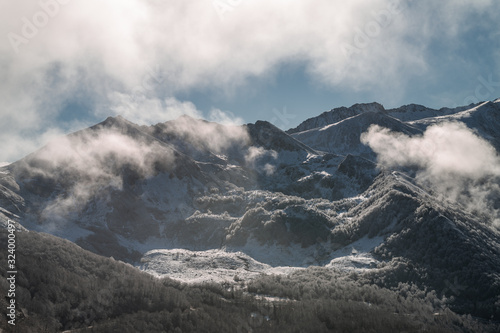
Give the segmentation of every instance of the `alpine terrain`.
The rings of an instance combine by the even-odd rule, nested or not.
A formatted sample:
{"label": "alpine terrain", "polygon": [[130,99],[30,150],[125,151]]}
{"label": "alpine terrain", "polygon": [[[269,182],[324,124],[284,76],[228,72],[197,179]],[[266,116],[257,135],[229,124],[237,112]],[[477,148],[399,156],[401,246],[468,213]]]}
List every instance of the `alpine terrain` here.
{"label": "alpine terrain", "polygon": [[[1,247],[7,249],[8,229],[15,225],[16,249],[16,326],[6,324],[9,317],[2,317],[1,329],[17,331],[120,332],[149,331],[237,332],[374,331],[497,332],[500,328],[500,99],[467,106],[435,110],[419,105],[406,105],[392,110],[374,103],[335,108],[284,132],[266,120],[240,126],[224,125],[187,116],[150,126],[140,126],[118,116],[56,140],[31,154],[0,169],[0,199]],[[3,276],[8,276],[7,256],[3,256],[0,268]],[[10,285],[2,278],[1,288],[7,296]],[[5,297],[0,302],[5,309],[13,297]]]}

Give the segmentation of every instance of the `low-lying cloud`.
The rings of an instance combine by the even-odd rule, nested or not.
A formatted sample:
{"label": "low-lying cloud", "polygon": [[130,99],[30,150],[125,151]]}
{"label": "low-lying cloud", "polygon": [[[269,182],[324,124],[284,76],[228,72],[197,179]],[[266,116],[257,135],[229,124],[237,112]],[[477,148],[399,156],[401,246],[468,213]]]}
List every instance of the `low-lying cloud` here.
{"label": "low-lying cloud", "polygon": [[68,136],[63,136],[51,142],[35,154],[27,157],[16,171],[29,183],[34,179],[48,183],[47,190],[52,191],[58,188],[63,189],[62,193],[48,204],[41,215],[45,218],[55,219],[63,217],[72,212],[77,212],[85,206],[90,199],[98,195],[104,195],[109,190],[122,190],[124,185],[124,180],[127,175],[134,177],[149,177],[154,175],[158,166],[173,168],[175,164],[174,154],[172,150],[155,141],[147,142],[139,138],[133,138],[115,130],[107,129],[96,131],[87,130]]}
{"label": "low-lying cloud", "polygon": [[[175,98],[171,97],[163,99],[155,98],[149,98],[144,95],[135,96],[122,93],[114,92],[110,98],[111,103],[110,108],[103,108],[98,111],[99,116],[106,117],[112,115],[120,115],[133,122],[140,125],[149,125],[177,118],[183,115],[187,115],[194,118],[202,118],[203,114],[196,107],[192,102],[186,101],[180,101]],[[142,109],[142,113],[137,111]]]}
{"label": "low-lying cloud", "polygon": [[245,159],[246,165],[256,169],[256,170],[264,172],[268,176],[273,175],[276,169],[276,166],[270,163],[275,161],[278,157],[278,153],[274,150],[268,150],[262,147],[257,147],[251,146],[253,147],[249,147],[245,155]]}
{"label": "low-lying cloud", "polygon": [[225,120],[226,124],[211,122],[201,119],[194,119],[188,116],[182,116],[172,121],[159,124],[155,127],[156,132],[155,135],[159,135],[165,140],[174,140],[175,143],[182,146],[190,145],[193,149],[218,154],[225,154],[227,150],[233,147],[243,147],[247,145],[250,139],[248,133],[244,127],[231,123],[229,116],[221,111],[216,111],[215,117],[221,117],[220,119]]}
{"label": "low-lying cloud", "polygon": [[[33,192],[49,191],[41,196],[52,196],[54,191],[61,190],[54,199],[50,200],[42,212],[42,219],[56,220],[67,218],[69,214],[78,213],[89,202],[95,198],[106,201],[111,191],[121,191],[126,184],[133,185],[136,181],[150,177],[162,172],[174,172],[179,158],[186,159],[182,152],[195,159],[199,157],[204,158],[212,154],[227,155],[231,154],[244,155],[253,152],[254,147],[249,147],[250,139],[246,127],[232,124],[224,125],[200,119],[195,119],[188,116],[182,116],[177,119],[152,126],[137,126],[122,118],[116,118],[96,127],[57,138],[38,151],[15,164],[14,173],[30,188],[30,182],[35,180]],[[214,117],[219,117],[230,124],[231,120],[227,114],[221,111],[215,111]],[[254,154],[252,158],[259,158]]]}
{"label": "low-lying cloud", "polygon": [[444,199],[459,203],[472,212],[483,213],[490,215],[495,226],[500,227],[500,158],[494,147],[462,123],[456,122],[448,122],[430,126],[422,136],[411,137],[401,133],[396,133],[376,125],[370,127],[368,131],[362,135],[362,142],[370,146],[377,155],[379,164],[385,168],[408,167],[417,169],[416,180],[431,189]]}

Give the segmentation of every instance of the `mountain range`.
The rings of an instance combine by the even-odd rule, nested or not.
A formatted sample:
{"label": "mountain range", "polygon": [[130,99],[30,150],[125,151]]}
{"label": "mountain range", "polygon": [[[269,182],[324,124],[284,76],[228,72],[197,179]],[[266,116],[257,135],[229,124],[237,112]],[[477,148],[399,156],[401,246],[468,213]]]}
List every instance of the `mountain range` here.
{"label": "mountain range", "polygon": [[85,250],[128,263],[156,277],[166,277],[190,284],[213,282],[220,284],[249,283],[260,276],[285,276],[318,267],[345,276],[358,276],[370,284],[391,290],[400,290],[402,284],[411,284],[436,296],[455,312],[494,322],[500,318],[500,99],[462,107],[435,109],[413,104],[386,110],[379,102],[331,109],[284,132],[266,120],[244,125],[224,125],[187,116],[150,126],[140,126],[118,116],[56,140],[27,156],[0,169],[0,223],[5,226],[14,220],[19,233],[47,233],[70,241]]}

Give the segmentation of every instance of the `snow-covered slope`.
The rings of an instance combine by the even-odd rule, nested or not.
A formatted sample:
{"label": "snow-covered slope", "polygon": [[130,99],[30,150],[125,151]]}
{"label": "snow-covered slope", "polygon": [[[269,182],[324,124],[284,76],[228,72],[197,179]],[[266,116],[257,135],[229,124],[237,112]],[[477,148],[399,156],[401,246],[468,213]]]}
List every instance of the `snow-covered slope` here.
{"label": "snow-covered slope", "polygon": [[413,121],[411,124],[422,129],[424,129],[431,125],[453,121],[457,122],[461,122],[465,124],[470,128],[477,131],[479,135],[487,140],[500,152],[500,101],[498,99],[492,102],[489,101],[481,103],[475,106],[453,114]]}
{"label": "snow-covered slope", "polygon": [[324,112],[320,115],[316,117],[310,118],[306,120],[300,124],[295,128],[287,130],[287,133],[292,134],[305,131],[312,129],[319,128],[342,121],[343,120],[367,112],[384,113],[385,111],[384,107],[381,104],[373,102],[375,103],[367,103],[355,104],[348,108],[345,107],[335,108],[329,111]]}
{"label": "snow-covered slope", "polygon": [[415,127],[411,126],[385,114],[380,112],[366,112],[326,126],[292,134],[292,136],[317,150],[344,155],[350,154],[363,156],[374,159],[374,157],[369,147],[362,144],[360,140],[361,134],[367,131],[370,126],[375,124],[389,129],[393,131],[412,135],[421,134],[421,131]]}
{"label": "snow-covered slope", "polygon": [[[357,195],[366,185],[366,179],[358,180],[359,176],[337,168],[343,157],[320,154],[267,122],[260,122],[239,127],[230,127],[185,117],[175,121],[148,127],[140,127],[120,117],[110,118],[101,123],[53,142],[23,159],[3,168],[1,180],[1,203],[3,220],[10,218],[18,220],[31,229],[46,231],[71,240],[92,251],[124,260],[137,261],[144,252],[157,248],[170,249],[178,247],[195,251],[215,249],[231,246],[234,250],[244,246],[243,240],[257,239],[262,242],[267,231],[247,223],[263,202],[278,202],[280,207],[264,208],[267,218],[274,219],[280,214],[284,215],[274,225],[284,229],[285,233],[265,242],[269,246],[282,239],[289,245],[313,244],[315,235],[327,230],[331,222],[328,217],[323,219],[308,238],[300,234],[307,226],[296,228],[285,223],[284,216],[296,219],[299,225],[311,216],[314,200],[335,199]],[[288,262],[292,254],[283,255],[270,260],[276,262]],[[295,208],[287,207],[287,202],[299,200]]]}
{"label": "snow-covered slope", "polygon": [[454,114],[471,108],[476,105],[463,106],[454,108],[447,108],[445,107],[438,110],[426,107],[421,105],[415,104],[408,104],[410,105],[405,105],[398,108],[390,109],[387,110],[387,114],[393,117],[405,122],[418,120],[426,118],[438,117],[443,116]]}
{"label": "snow-covered slope", "polygon": [[318,128],[322,128],[328,125],[334,124],[346,119],[368,112],[381,113],[392,117],[404,122],[413,121],[428,118],[444,116],[454,114],[475,107],[481,103],[475,105],[463,106],[452,108],[443,107],[438,110],[415,104],[410,104],[395,108],[386,110],[381,104],[375,102],[373,103],[367,103],[355,104],[348,108],[344,107],[336,108],[323,113],[318,116],[310,118],[304,121],[296,127],[288,130],[287,133],[292,134]]}

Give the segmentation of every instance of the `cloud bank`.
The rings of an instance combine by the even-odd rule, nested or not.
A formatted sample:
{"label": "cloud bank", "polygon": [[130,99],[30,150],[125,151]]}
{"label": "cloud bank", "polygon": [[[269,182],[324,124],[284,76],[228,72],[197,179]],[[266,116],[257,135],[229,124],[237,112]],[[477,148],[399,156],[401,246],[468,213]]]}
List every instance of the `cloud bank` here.
{"label": "cloud bank", "polygon": [[77,124],[54,125],[67,106],[74,102],[87,105],[87,113],[95,117],[123,113],[130,118],[145,122],[171,119],[183,112],[192,115],[194,109],[188,104],[170,106],[183,92],[200,89],[222,95],[230,94],[250,79],[272,77],[281,65],[291,63],[303,64],[313,81],[329,87],[376,88],[384,81],[383,89],[396,95],[404,89],[401,78],[424,73],[429,68],[426,58],[429,44],[435,41],[435,32],[439,31],[450,41],[471,29],[467,19],[472,12],[493,18],[500,9],[500,4],[493,0],[438,1],[354,0],[348,2],[337,0],[268,0],[214,1],[199,0],[185,1],[132,0],[81,1],[63,0],[26,0],[21,1],[3,1],[0,5],[0,35],[4,38],[0,46],[0,97],[3,107],[0,113],[0,139],[6,146],[0,153],[0,160],[11,161],[53,137],[52,132],[66,132],[75,128]]}
{"label": "cloud bank", "polygon": [[492,219],[492,223],[500,229],[500,163],[500,158],[493,146],[477,135],[462,123],[450,122],[430,126],[422,136],[410,137],[404,134],[394,132],[376,125],[372,126],[361,137],[363,143],[369,145],[377,155],[379,164],[384,168],[411,167],[417,170],[416,181],[436,192],[443,199],[450,200],[460,204],[472,212],[489,215]]}

